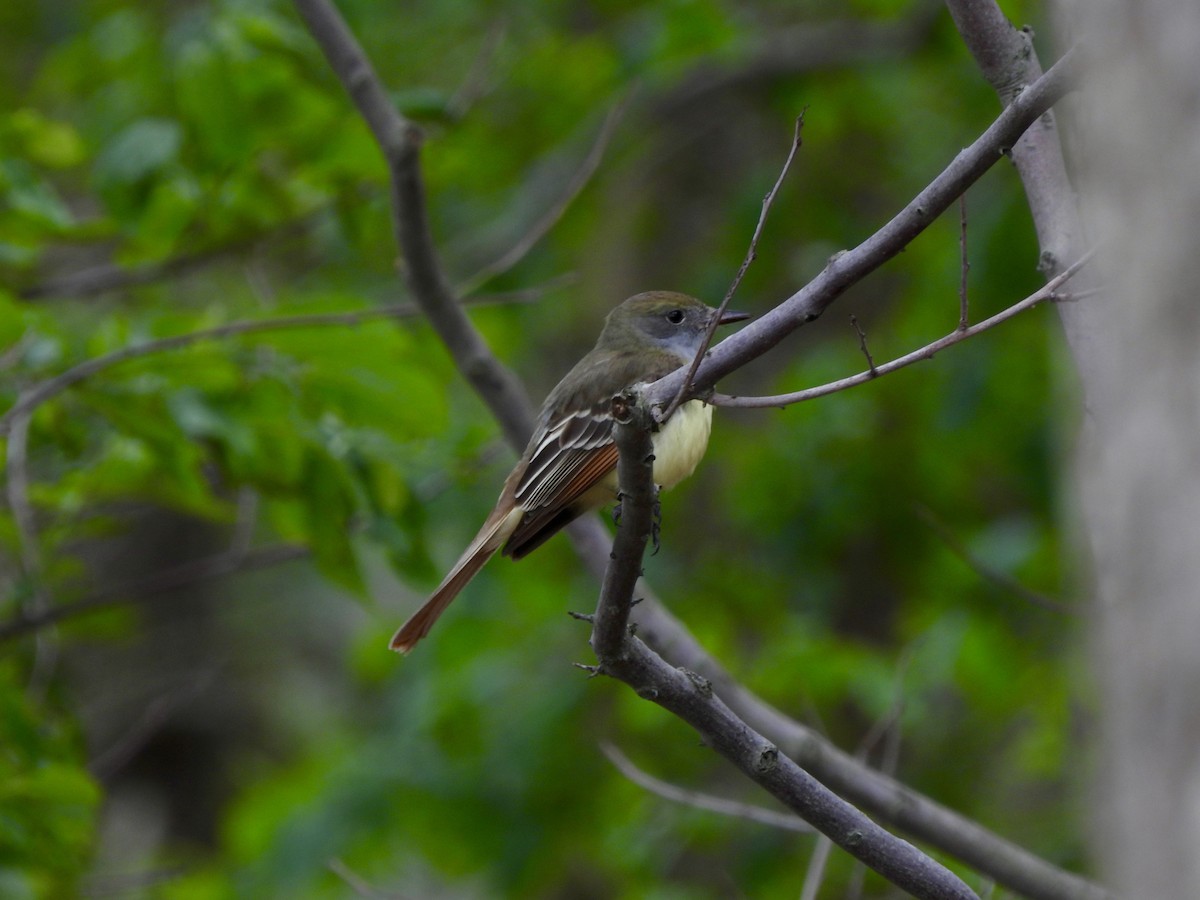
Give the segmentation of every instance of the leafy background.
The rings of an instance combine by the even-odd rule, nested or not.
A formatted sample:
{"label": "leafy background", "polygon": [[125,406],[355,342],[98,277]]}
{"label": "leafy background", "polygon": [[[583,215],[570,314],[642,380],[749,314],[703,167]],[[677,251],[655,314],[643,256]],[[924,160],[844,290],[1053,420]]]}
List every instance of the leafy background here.
{"label": "leafy background", "polygon": [[[584,627],[563,614],[593,604],[596,590],[560,538],[520,565],[493,563],[410,659],[388,654],[385,641],[474,532],[513,456],[419,318],[264,331],[142,356],[100,372],[39,406],[29,422],[27,466],[4,468],[10,502],[0,515],[5,618],[44,604],[113,600],[33,636],[5,637],[0,665],[0,892],[8,896],[343,896],[364,883],[410,896],[703,897],[797,895],[814,839],[670,804],[625,780],[598,749],[610,740],[652,774],[720,795],[767,803],[679,724],[615,684],[588,680],[570,664],[590,659]],[[763,312],[883,223],[990,121],[998,106],[940,7],[920,2],[601,2],[386,4],[339,2],[401,109],[427,130],[423,159],[439,248],[457,284],[501,255],[562,195],[614,105],[626,104],[601,168],[550,233],[517,265],[478,288],[494,300],[472,317],[538,398],[591,343],[605,311],[630,292],[665,287],[719,300],[737,267],[802,108],[805,138],[735,305]],[[1040,309],[920,367],[787,411],[722,411],[700,475],[664,499],[663,551],[647,563],[652,583],[707,647],[762,696],[851,750],[892,716],[890,738],[862,749],[911,785],[1060,864],[1085,868],[1077,798],[1087,761],[1087,692],[1076,675],[1078,622],[995,586],[955,550],[1068,603],[1075,589],[1059,525],[1058,461],[1070,433],[1072,388],[1052,310]],[[272,0],[191,3],[42,0],[0,10],[0,339],[4,409],[29,387],[104,353],[225,323],[404,304],[381,156],[290,5]],[[959,215],[954,212],[788,343],[722,385],[732,394],[796,389],[863,369],[853,313],[882,361],[952,330],[958,317]],[[968,195],[971,314],[982,319],[1037,287],[1036,245],[1015,175],[1001,164]],[[149,592],[147,579],[200,559],[245,570]],[[869,30],[788,53],[790,37],[847,20]],[[843,896],[858,876],[850,859],[834,854],[822,896]],[[32,528],[14,516],[13,486],[27,485]],[[1013,21],[1039,23],[1039,5],[1007,3]],[[889,894],[868,876],[864,896]]]}

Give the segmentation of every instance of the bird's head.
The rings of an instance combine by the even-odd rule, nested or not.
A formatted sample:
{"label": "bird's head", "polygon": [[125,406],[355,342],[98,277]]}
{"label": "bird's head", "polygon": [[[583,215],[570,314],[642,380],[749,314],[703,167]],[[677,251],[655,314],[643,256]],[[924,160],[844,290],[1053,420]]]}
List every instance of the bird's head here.
{"label": "bird's head", "polygon": [[[609,314],[597,345],[600,349],[623,350],[650,345],[670,352],[687,362],[695,356],[703,341],[705,333],[717,310],[688,295],[664,291],[652,291],[635,295],[624,301]],[[749,318],[749,314],[727,311],[721,316],[718,325],[729,324]]]}

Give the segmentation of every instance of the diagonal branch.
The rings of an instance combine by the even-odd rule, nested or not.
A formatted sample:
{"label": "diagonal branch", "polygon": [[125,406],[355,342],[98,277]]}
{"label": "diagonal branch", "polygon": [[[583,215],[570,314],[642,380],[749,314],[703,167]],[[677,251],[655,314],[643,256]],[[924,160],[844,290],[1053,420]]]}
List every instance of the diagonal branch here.
{"label": "diagonal branch", "polygon": [[617,102],[608,112],[588,153],[560,196],[519,240],[499,257],[485,266],[456,288],[459,297],[464,297],[472,294],[496,276],[510,270],[543,238],[549,233],[584,189],[598,169],[628,102],[628,96]]}
{"label": "diagonal branch", "polygon": [[804,121],[804,109],[795,120],[793,137],[788,154],[777,179],[762,201],[760,215],[750,241],[747,252],[717,310],[708,323],[702,343],[692,360],[685,377],[674,398],[662,415],[663,420],[668,419],[685,400],[687,392],[691,389],[696,372],[708,350],[731,300],[749,267],[757,257],[757,246],[771,208],[798,151],[802,144],[802,132]]}
{"label": "diagonal branch", "polygon": [[[1057,867],[973,821],[923,795],[840,749],[818,732],[779,711],[740,683],[716,661],[666,607],[648,597],[636,607],[637,635],[680,668],[697,673],[710,683],[714,691],[748,724],[823,783],[881,821],[951,855],[1017,893],[1036,900],[1113,900],[1108,892],[1080,876]],[[596,521],[596,531],[604,531]]]}
{"label": "diagonal branch", "polygon": [[[834,255],[820,274],[793,295],[713,348],[696,373],[694,393],[699,396],[723,377],[773,348],[793,331],[819,317],[844,291],[896,255],[1019,140],[1021,134],[1071,88],[1075,76],[1077,51],[1072,48],[1049,71],[1018,96],[977,140],[959,153],[949,166],[883,227],[856,248]],[[686,377],[686,366],[648,387],[648,398],[652,404],[662,407],[674,397]]]}
{"label": "diagonal branch", "polygon": [[702,792],[679,787],[650,775],[639,768],[613,744],[603,741],[600,746],[607,759],[630,781],[650,792],[673,802],[786,830],[807,834],[811,834],[814,829],[799,817],[759,806],[713,796]]}
{"label": "diagonal branch", "polygon": [[693,727],[707,746],[711,747],[836,844],[894,884],[922,900],[978,900],[975,894],[953,873],[905,841],[891,834],[830,790],[746,723],[715,693],[710,682],[694,672],[672,666],[639,639],[627,633],[626,623],[650,530],[654,493],[650,432],[655,418],[640,395],[624,394],[616,431],[621,499],[620,524],[595,615],[592,644],[598,658],[597,671],[625,682],[640,696],[668,710]]}
{"label": "diagonal branch", "polygon": [[[323,313],[245,320],[134,344],[84,361],[54,376],[35,384],[21,395],[11,408],[0,416],[0,437],[16,428],[16,423],[42,404],[77,384],[103,371],[134,359],[179,349],[199,343],[250,334],[292,329],[334,326],[356,326],[368,321],[390,318],[405,318],[421,314],[421,310],[410,303],[365,310],[333,313]],[[478,298],[480,302],[512,299],[511,295]]]}
{"label": "diagonal branch", "polygon": [[1079,612],[1062,602],[1039,591],[1030,588],[1009,574],[987,564],[975,556],[943,521],[925,506],[917,506],[916,514],[941,540],[950,551],[984,580],[1040,609],[1067,616],[1078,616]]}
{"label": "diagonal branch", "polygon": [[0,624],[0,644],[32,633],[64,620],[81,616],[133,600],[143,600],[200,582],[240,572],[272,567],[307,557],[311,553],[306,546],[292,544],[279,544],[245,550],[235,549],[180,564],[132,582],[105,587],[81,599],[36,610],[28,610]]}
{"label": "diagonal branch", "polygon": [[866,383],[920,361],[932,359],[937,353],[986,331],[1044,302],[1063,299],[1057,291],[1082,268],[1093,255],[1094,251],[1090,251],[1037,291],[1002,311],[974,325],[957,328],[943,337],[907,354],[882,364],[875,365],[868,354],[869,370],[812,388],[778,395],[746,397],[738,397],[714,393],[706,399],[715,406],[750,408],[779,408],[824,396]]}
{"label": "diagonal branch", "polygon": [[371,64],[336,8],[327,0],[293,0],[296,7],[340,81],[368,125],[385,158],[389,170],[394,231],[403,256],[405,278],[413,296],[455,361],[458,367],[504,429],[509,442],[522,447],[533,429],[531,405],[525,390],[512,373],[494,357],[483,338],[454,299],[437,254],[429,224],[424,185],[419,160],[422,135],[419,128],[396,111]]}

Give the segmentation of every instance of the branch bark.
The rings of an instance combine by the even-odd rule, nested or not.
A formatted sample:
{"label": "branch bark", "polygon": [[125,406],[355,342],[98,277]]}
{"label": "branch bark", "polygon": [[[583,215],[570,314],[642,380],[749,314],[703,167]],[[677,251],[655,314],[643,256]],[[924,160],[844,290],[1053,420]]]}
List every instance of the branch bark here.
{"label": "branch bark", "polygon": [[[698,396],[717,381],[776,346],[790,333],[817,318],[848,288],[897,254],[1015,144],[1021,134],[1073,86],[1076,70],[1076,50],[1069,50],[1047,73],[1021,93],[971,146],[961,151],[952,162],[895,217],[857,247],[833,256],[823,271],[796,293],[713,348],[693,378]],[[686,375],[681,369],[649,386],[646,397],[653,405],[662,406],[675,396]]]}
{"label": "branch bark", "polygon": [[295,5],[340,81],[373,133],[389,167],[394,232],[403,256],[405,278],[413,296],[455,361],[458,367],[500,424],[511,444],[523,447],[533,427],[532,406],[525,390],[512,373],[497,360],[453,296],[440,263],[429,226],[424,187],[419,161],[422,131],[396,111],[373,68],[340,14],[328,0],[294,0]]}
{"label": "branch bark", "polygon": [[1042,288],[1004,310],[975,325],[959,327],[941,338],[902,356],[881,364],[874,364],[865,344],[865,335],[860,331],[861,346],[870,366],[866,371],[818,386],[784,394],[763,396],[735,396],[713,393],[707,399],[715,406],[743,408],[779,408],[825,396],[869,382],[920,361],[933,359],[937,353],[986,331],[1044,302],[1068,299],[1058,295],[1058,290],[1081,269],[1091,256],[1089,252],[1050,281]]}
{"label": "branch bark", "polygon": [[711,682],[694,672],[672,666],[628,631],[627,622],[651,524],[655,493],[652,477],[653,457],[650,435],[654,420],[650,408],[636,391],[622,396],[616,429],[620,491],[620,523],[595,614],[592,641],[599,663],[596,672],[617,678],[631,687],[639,696],[665,708],[692,726],[707,744],[839,846],[897,886],[922,900],[979,900],[958,877],[902,839],[892,835],[818,781],[733,712],[712,689]]}
{"label": "branch bark", "polygon": [[[1012,145],[1011,156],[1025,190],[1040,248],[1039,267],[1048,280],[1054,278],[1083,253],[1087,243],[1063,152],[1055,114],[1048,110]],[[994,0],[946,0],[947,6],[968,49],[1006,108],[1015,102],[1044,75],[1042,67],[1034,48],[1031,30],[1014,28]],[[1086,393],[1097,389],[1093,371],[1101,326],[1098,316],[1076,307],[1060,305],[1058,310],[1072,355]],[[1099,280],[1089,273],[1077,281],[1080,290],[1091,291]]]}

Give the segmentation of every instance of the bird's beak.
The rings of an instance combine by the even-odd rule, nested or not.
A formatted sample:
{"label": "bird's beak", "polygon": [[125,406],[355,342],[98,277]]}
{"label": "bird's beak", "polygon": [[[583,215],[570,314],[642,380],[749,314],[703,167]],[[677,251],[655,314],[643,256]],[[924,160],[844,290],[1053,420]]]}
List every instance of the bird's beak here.
{"label": "bird's beak", "polygon": [[752,314],[728,310],[721,315],[717,325],[726,325],[746,320],[752,318]]}

